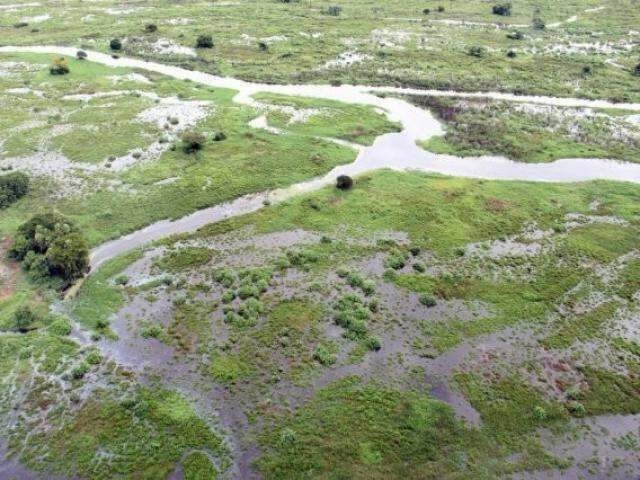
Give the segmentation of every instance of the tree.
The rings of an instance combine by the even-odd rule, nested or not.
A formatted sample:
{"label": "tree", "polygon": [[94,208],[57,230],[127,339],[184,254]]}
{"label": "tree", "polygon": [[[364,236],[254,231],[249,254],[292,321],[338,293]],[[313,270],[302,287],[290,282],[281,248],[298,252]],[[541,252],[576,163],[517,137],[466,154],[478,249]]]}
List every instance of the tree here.
{"label": "tree", "polygon": [[213,40],[211,35],[200,35],[197,39],[196,44],[196,48],[213,48],[214,44]]}
{"label": "tree", "polygon": [[85,240],[75,225],[60,214],[52,212],[36,215],[19,227],[15,241],[9,252],[9,256],[22,262],[23,268],[35,279],[57,278],[64,281],[64,285],[68,285],[73,279],[81,277],[87,269],[89,264],[89,251]]}
{"label": "tree", "polygon": [[70,72],[66,59],[63,56],[58,58],[54,59],[50,68],[50,74],[55,75],[64,75]]}
{"label": "tree", "polygon": [[81,277],[85,273],[88,263],[89,250],[83,237],[77,232],[70,232],[68,235],[59,236],[54,238],[46,253],[45,257],[51,275],[58,276],[66,280],[69,280]]}
{"label": "tree", "polygon": [[117,38],[113,38],[110,42],[110,46],[111,50],[118,51],[120,51],[122,48],[122,44],[121,40]]}
{"label": "tree", "polygon": [[638,63],[635,68],[634,70],[634,74],[638,76],[640,76],[640,63]]}
{"label": "tree", "polygon": [[148,33],[153,33],[157,31],[158,29],[157,25],[152,23],[150,23],[145,25],[145,32]]}
{"label": "tree", "polygon": [[76,56],[78,60],[84,60],[87,58],[87,54],[86,52],[82,50],[78,50],[76,53]]}

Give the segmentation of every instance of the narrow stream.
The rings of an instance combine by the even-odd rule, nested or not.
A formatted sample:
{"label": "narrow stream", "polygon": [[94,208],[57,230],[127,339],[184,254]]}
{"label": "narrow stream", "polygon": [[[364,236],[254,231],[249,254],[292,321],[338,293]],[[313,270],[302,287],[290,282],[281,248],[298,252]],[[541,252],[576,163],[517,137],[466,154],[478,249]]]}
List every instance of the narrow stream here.
{"label": "narrow stream", "polygon": [[[445,134],[443,128],[431,113],[398,98],[377,95],[399,95],[406,94],[491,99],[568,107],[601,108],[614,108],[640,112],[640,104],[615,104],[609,101],[519,95],[495,92],[461,92],[409,89],[392,87],[308,85],[276,85],[252,83],[143,60],[119,57],[97,52],[87,52],[89,60],[109,66],[135,68],[160,73],[176,79],[186,79],[213,87],[238,90],[234,102],[255,105],[252,95],[261,92],[310,97],[375,106],[385,111],[389,119],[402,124],[402,131],[383,135],[377,138],[372,146],[361,149],[354,163],[337,167],[322,177],[299,183],[278,191],[251,194],[223,204],[201,210],[175,221],[163,220],[125,236],[96,247],[91,253],[91,267],[93,271],[107,260],[132,249],[169,235],[192,232],[205,225],[258,210],[264,205],[265,201],[278,202],[298,194],[313,191],[334,182],[336,177],[343,174],[353,176],[377,169],[414,170],[464,177],[488,179],[551,182],[575,182],[602,179],[640,183],[640,164],[601,159],[564,159],[548,163],[532,164],[513,161],[500,156],[462,157],[429,153],[415,143]],[[0,52],[43,53],[74,56],[78,49],[71,47],[45,46],[0,47]]]}

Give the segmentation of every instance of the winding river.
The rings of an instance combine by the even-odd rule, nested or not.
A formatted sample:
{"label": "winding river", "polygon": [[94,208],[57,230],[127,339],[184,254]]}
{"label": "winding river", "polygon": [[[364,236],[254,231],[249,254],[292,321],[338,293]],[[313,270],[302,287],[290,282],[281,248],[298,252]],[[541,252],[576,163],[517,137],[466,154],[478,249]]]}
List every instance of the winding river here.
{"label": "winding river", "polygon": [[[575,158],[535,164],[517,162],[500,156],[460,157],[431,153],[419,147],[416,143],[444,134],[442,126],[429,111],[417,107],[397,97],[405,94],[469,98],[482,98],[562,107],[611,108],[640,112],[640,103],[614,103],[602,100],[595,100],[518,95],[498,92],[462,92],[408,89],[395,87],[307,85],[277,85],[252,83],[232,78],[218,76],[154,62],[122,57],[116,58],[104,53],[88,51],[87,60],[114,67],[126,67],[155,72],[177,79],[188,80],[213,87],[237,90],[234,101],[241,104],[256,105],[252,95],[261,92],[326,99],[349,103],[366,104],[382,109],[390,120],[401,123],[402,131],[379,136],[372,146],[360,149],[356,159],[353,163],[337,167],[324,176],[296,184],[284,189],[247,195],[230,202],[204,209],[174,221],[163,220],[130,234],[96,247],[91,253],[91,266],[93,271],[106,261],[125,252],[169,235],[192,232],[205,225],[228,218],[253,212],[263,207],[267,200],[277,202],[298,194],[315,190],[334,182],[336,177],[343,174],[353,176],[376,169],[413,170],[472,178],[550,182],[575,182],[602,179],[640,183],[640,164],[601,159]],[[71,47],[49,46],[0,46],[0,52],[41,53],[74,56],[78,49]]]}

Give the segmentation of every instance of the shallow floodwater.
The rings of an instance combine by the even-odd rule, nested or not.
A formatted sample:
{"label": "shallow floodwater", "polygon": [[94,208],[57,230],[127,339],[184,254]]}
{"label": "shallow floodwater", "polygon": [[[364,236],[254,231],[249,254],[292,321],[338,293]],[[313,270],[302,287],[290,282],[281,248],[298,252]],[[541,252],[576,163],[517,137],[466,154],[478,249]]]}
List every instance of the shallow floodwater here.
{"label": "shallow floodwater", "polygon": [[[401,99],[375,95],[402,94],[488,98],[509,101],[571,107],[616,108],[640,112],[640,104],[616,104],[602,100],[594,100],[518,95],[494,92],[479,92],[465,93],[445,91],[407,89],[392,87],[308,85],[275,85],[251,83],[232,78],[216,76],[169,65],[129,58],[114,58],[106,53],[88,52],[88,60],[109,66],[137,68],[160,73],[178,79],[186,79],[213,87],[234,89],[239,91],[234,99],[237,103],[257,105],[252,95],[258,92],[266,92],[328,99],[349,103],[368,104],[382,109],[390,119],[401,123],[403,131],[383,135],[377,138],[373,145],[362,149],[353,163],[337,167],[322,177],[299,183],[275,192],[249,195],[228,203],[204,209],[175,221],[164,220],[126,236],[97,247],[91,253],[91,266],[94,270],[105,261],[127,251],[168,235],[191,232],[205,225],[234,216],[250,213],[262,207],[264,200],[281,201],[297,194],[312,191],[334,182],[337,176],[344,174],[353,176],[377,169],[412,170],[483,179],[553,182],[576,182],[600,179],[635,182],[640,183],[640,164],[601,159],[564,159],[544,164],[530,164],[513,161],[499,156],[464,157],[436,154],[424,150],[415,144],[445,133],[442,127],[432,114]],[[77,48],[50,46],[0,47],[0,52],[26,52],[60,54],[74,56]]]}

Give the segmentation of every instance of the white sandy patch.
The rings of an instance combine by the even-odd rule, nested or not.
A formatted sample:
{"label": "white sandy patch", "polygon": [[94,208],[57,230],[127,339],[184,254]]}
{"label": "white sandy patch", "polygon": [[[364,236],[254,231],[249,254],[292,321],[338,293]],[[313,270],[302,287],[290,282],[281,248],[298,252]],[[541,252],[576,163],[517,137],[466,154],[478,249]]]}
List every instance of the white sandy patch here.
{"label": "white sandy patch", "polygon": [[161,98],[159,103],[139,113],[136,118],[141,122],[152,123],[165,131],[164,141],[155,141],[145,149],[137,149],[110,162],[110,170],[119,171],[134,165],[156,160],[166,151],[170,148],[171,144],[179,138],[179,133],[188,128],[195,126],[197,122],[204,118],[212,112],[211,103],[204,101],[184,101],[175,97]]}
{"label": "white sandy patch", "polygon": [[91,22],[96,18],[95,15],[91,14],[87,14],[81,18],[81,21],[86,23]]}
{"label": "white sandy patch", "polygon": [[289,38],[283,35],[273,35],[275,36],[266,37],[262,37],[260,40],[268,45],[279,42],[285,41],[289,40],[287,39]]}
{"label": "white sandy patch", "polygon": [[185,26],[193,23],[194,22],[192,19],[186,18],[173,18],[166,21],[164,22],[167,24],[177,26]]}
{"label": "white sandy patch", "polygon": [[35,24],[44,22],[50,19],[52,15],[48,14],[42,14],[44,15],[30,16],[26,16],[21,18],[20,20],[21,22],[30,23],[30,24],[35,23]]}
{"label": "white sandy patch", "polygon": [[478,22],[462,20],[444,19],[439,19],[437,20],[429,20],[430,23],[441,24],[449,26],[453,26],[476,27],[501,29],[514,28],[525,28],[531,26],[526,24],[508,24],[498,23]]}
{"label": "white sandy patch", "polygon": [[256,37],[251,36],[247,34],[243,33],[244,34],[241,34],[239,39],[233,40],[232,41],[233,44],[240,45],[244,45],[248,46],[249,45],[254,44],[258,41]]}
{"label": "white sandy patch", "polygon": [[206,101],[187,101],[181,100],[176,97],[170,97],[168,98],[162,98],[159,103],[139,113],[136,118],[140,121],[150,123],[155,123],[158,128],[164,129],[167,123],[169,118],[176,119],[178,124],[173,125],[169,121],[169,129],[178,130],[183,130],[186,128],[195,126],[197,122],[204,118],[211,113],[211,103]]}
{"label": "white sandy patch", "polygon": [[320,38],[324,35],[323,34],[322,32],[309,32],[311,33],[305,32],[299,32],[299,35],[306,38],[310,38],[315,39]]}
{"label": "white sandy patch", "polygon": [[174,177],[170,177],[156,182],[152,185],[165,185],[174,183],[180,179],[180,177],[176,177],[178,176]]}
{"label": "white sandy patch", "polygon": [[106,77],[109,79],[115,84],[128,81],[149,84],[153,83],[146,76],[136,73],[130,73],[123,75],[112,75]]}
{"label": "white sandy patch", "polygon": [[570,42],[566,44],[557,44],[546,46],[543,51],[547,53],[574,54],[597,54],[610,55],[615,53],[628,52],[634,48],[634,44],[631,42],[596,42],[588,43]]}
{"label": "white sandy patch", "polygon": [[355,64],[364,62],[373,58],[371,55],[361,53],[357,52],[350,51],[339,54],[337,58],[328,61],[324,64],[322,68],[326,69],[341,68],[349,67]]}
{"label": "white sandy patch", "polygon": [[574,15],[563,21],[555,22],[547,25],[547,28],[557,28],[565,24],[576,23],[574,22],[578,21],[578,16]]}
{"label": "white sandy patch", "polygon": [[382,29],[376,29],[371,32],[372,41],[376,43],[380,46],[400,50],[404,49],[404,44],[411,40],[413,34],[404,30],[393,30],[384,28]]}
{"label": "white sandy patch", "polygon": [[8,62],[0,62],[0,77],[10,77],[18,74],[24,72],[36,72],[47,66],[43,64],[37,64],[22,62],[6,61]]}
{"label": "white sandy patch", "polygon": [[34,7],[40,6],[41,4],[37,2],[29,2],[31,3],[14,4],[0,5],[0,10],[10,11],[19,9],[23,8]]}
{"label": "white sandy patch", "polygon": [[178,44],[171,40],[162,38],[157,40],[153,43],[149,44],[150,49],[155,53],[163,55],[167,55],[171,54],[187,56],[193,57],[197,56],[195,49],[190,47],[186,47]]}
{"label": "white sandy patch", "polygon": [[130,95],[140,96],[154,100],[159,100],[160,98],[158,95],[152,92],[148,92],[136,90],[114,90],[112,91],[98,92],[87,94],[70,94],[64,96],[60,99],[68,101],[77,101],[88,102],[94,99],[97,99]]}
{"label": "white sandy patch", "polygon": [[251,128],[264,130],[269,132],[273,134],[280,135],[284,134],[285,132],[277,128],[269,126],[267,120],[267,115],[262,115],[252,120],[248,124]]}
{"label": "white sandy patch", "polygon": [[627,116],[626,118],[629,122],[640,125],[640,115],[630,115],[632,116]]}
{"label": "white sandy patch", "polygon": [[34,90],[30,88],[26,87],[18,87],[16,88],[10,88],[6,90],[5,89],[5,93],[21,95],[30,94],[32,94],[41,98],[44,97],[44,92],[39,90]]}
{"label": "white sandy patch", "polygon": [[144,9],[143,7],[133,7],[131,8],[121,9],[109,8],[103,9],[104,12],[110,15],[118,16],[123,15],[127,15],[135,13],[140,11]]}
{"label": "white sandy patch", "polygon": [[592,13],[601,11],[607,8],[605,7],[607,6],[599,6],[601,7],[589,8],[584,10],[585,13]]}

